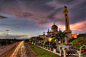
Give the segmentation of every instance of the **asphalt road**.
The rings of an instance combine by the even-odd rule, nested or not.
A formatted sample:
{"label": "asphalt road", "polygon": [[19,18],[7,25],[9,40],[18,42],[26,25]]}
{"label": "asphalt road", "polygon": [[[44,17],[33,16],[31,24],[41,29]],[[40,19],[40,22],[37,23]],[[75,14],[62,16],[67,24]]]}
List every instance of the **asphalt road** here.
{"label": "asphalt road", "polygon": [[24,41],[20,42],[19,44],[13,53],[10,57],[29,57],[26,52],[26,47],[25,49]]}

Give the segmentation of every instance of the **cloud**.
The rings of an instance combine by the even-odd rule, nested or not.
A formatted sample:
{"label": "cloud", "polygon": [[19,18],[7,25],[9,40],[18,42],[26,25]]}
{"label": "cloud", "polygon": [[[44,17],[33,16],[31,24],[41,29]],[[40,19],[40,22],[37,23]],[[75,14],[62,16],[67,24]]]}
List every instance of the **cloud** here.
{"label": "cloud", "polygon": [[0,19],[7,19],[9,17],[1,16],[0,15]]}
{"label": "cloud", "polygon": [[15,28],[19,28],[21,27],[17,27]]}
{"label": "cloud", "polygon": [[32,16],[32,14],[28,12],[21,8],[15,8],[17,7],[13,8],[4,8],[5,11],[10,14],[14,15],[15,17],[22,18],[26,18],[30,16]]}
{"label": "cloud", "polygon": [[[63,1],[58,0],[54,0],[52,1],[51,1],[47,3],[46,4],[52,7],[56,7],[55,8],[48,17],[53,18],[56,14],[60,12],[61,13],[62,11],[62,14],[64,10],[64,6],[67,6],[68,8],[68,13],[70,24],[72,24],[83,21],[86,19],[85,13],[86,15],[86,10],[85,12],[86,9],[85,4],[86,6],[86,1],[84,0],[83,1],[79,0],[65,0],[67,1],[63,0]],[[77,3],[76,4],[76,2],[77,2]],[[72,5],[71,6],[71,4],[72,4]],[[60,10],[59,11],[59,9],[60,9]],[[83,16],[83,17],[82,18],[82,16]],[[60,16],[60,18],[61,18],[61,17]],[[57,19],[58,19],[58,18],[57,17]],[[75,19],[76,19],[76,20],[75,21]]]}
{"label": "cloud", "polygon": [[[78,23],[72,24],[70,26],[71,31],[72,30],[85,31],[86,31],[86,21],[83,21]],[[65,25],[58,25],[58,27],[65,30]]]}
{"label": "cloud", "polygon": [[42,28],[39,28],[39,30],[44,30],[48,28],[46,27]]}
{"label": "cloud", "polygon": [[35,23],[31,22],[29,23],[27,23],[27,25],[31,25]]}
{"label": "cloud", "polygon": [[[28,36],[29,35],[16,35],[18,36],[12,35],[8,35],[7,39],[8,38],[9,39],[18,38],[16,39],[20,38],[24,38]],[[4,35],[0,35],[0,39],[6,39],[6,35],[8,34],[2,34]]]}
{"label": "cloud", "polygon": [[[28,18],[29,21],[35,21],[36,23],[36,25],[43,26],[48,26],[53,25],[51,24],[55,22],[57,25],[64,25],[65,23],[65,19],[63,11],[64,11],[64,6],[67,6],[68,8],[68,13],[69,21],[70,25],[80,22],[84,21],[86,19],[86,15],[85,17],[86,13],[85,9],[86,10],[85,4],[86,6],[86,1],[84,0],[83,1],[79,0],[65,0],[67,1],[63,0],[64,1],[56,0],[46,0],[48,1],[44,0],[43,1],[41,0],[40,1],[38,0],[34,1],[36,0],[29,1],[25,0],[16,0],[15,2],[13,1],[9,2],[5,1],[4,0],[4,4],[1,6],[5,6],[1,9],[3,9],[3,11],[16,17],[21,19],[24,18]],[[9,3],[13,2],[12,3],[14,2],[14,4],[11,5],[7,3]],[[30,25],[33,23],[28,23],[26,24]],[[7,4],[7,8],[6,5],[6,3]]]}

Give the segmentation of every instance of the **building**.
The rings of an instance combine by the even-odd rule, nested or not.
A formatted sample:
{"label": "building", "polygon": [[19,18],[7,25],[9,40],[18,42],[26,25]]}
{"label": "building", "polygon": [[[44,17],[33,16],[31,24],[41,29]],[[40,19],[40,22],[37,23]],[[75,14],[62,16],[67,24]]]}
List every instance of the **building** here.
{"label": "building", "polygon": [[77,35],[76,34],[72,34],[72,38],[77,38]]}
{"label": "building", "polygon": [[48,28],[47,34],[46,36],[44,31],[43,34],[44,35],[39,35],[39,37],[47,40],[48,42],[50,37],[51,38],[55,36],[56,33],[57,35],[58,31],[58,26],[55,25],[55,22],[53,26],[52,24],[51,30],[50,32]]}
{"label": "building", "polygon": [[[66,6],[64,6],[64,10],[65,22],[65,32],[67,37],[65,37],[65,44],[68,44],[68,40],[72,38],[72,37],[76,38],[76,35],[74,33],[73,35],[70,29],[69,21],[68,16],[68,11]],[[55,22],[54,25],[51,26],[51,30],[50,32],[48,28],[47,34],[46,36],[44,31],[43,34],[44,35],[39,35],[39,37],[47,40],[48,42],[49,40],[49,38],[53,38],[55,35],[56,34],[58,33],[58,26],[55,25]]]}

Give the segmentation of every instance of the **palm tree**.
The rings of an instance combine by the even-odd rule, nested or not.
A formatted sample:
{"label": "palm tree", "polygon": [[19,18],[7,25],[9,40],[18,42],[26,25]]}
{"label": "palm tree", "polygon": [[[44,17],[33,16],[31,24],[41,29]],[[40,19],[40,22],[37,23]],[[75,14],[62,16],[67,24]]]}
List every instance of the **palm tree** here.
{"label": "palm tree", "polygon": [[43,40],[43,38],[37,37],[36,40],[37,38],[38,42],[42,40]]}
{"label": "palm tree", "polygon": [[66,32],[59,31],[55,36],[57,47],[58,49],[58,40],[61,39],[62,43],[63,46],[63,38],[67,37],[65,33]]}

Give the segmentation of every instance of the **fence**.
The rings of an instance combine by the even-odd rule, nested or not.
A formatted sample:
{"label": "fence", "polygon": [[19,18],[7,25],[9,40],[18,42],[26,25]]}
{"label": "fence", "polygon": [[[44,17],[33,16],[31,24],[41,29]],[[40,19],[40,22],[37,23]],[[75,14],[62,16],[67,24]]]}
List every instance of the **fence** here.
{"label": "fence", "polygon": [[46,49],[46,50],[58,55],[61,56],[61,54],[59,50],[57,53],[57,49],[48,47],[49,46],[42,46],[36,45],[41,48]]}

